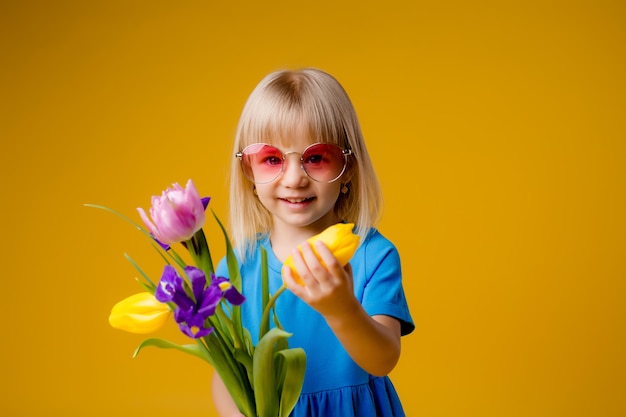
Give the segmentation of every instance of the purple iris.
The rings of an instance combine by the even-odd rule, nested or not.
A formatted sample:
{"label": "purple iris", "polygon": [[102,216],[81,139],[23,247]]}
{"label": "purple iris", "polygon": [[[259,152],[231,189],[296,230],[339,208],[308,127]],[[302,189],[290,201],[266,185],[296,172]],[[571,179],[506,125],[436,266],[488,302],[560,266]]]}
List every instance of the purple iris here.
{"label": "purple iris", "polygon": [[227,301],[233,305],[241,305],[245,301],[245,297],[235,288],[227,278],[223,277],[217,277],[213,276],[213,280],[212,283],[217,285],[223,292],[223,296]]}
{"label": "purple iris", "polygon": [[199,338],[207,335],[214,331],[212,327],[206,325],[207,319],[214,314],[220,301],[225,298],[234,305],[240,305],[245,299],[230,283],[226,278],[221,277],[212,279],[211,283],[207,286],[206,276],[202,270],[192,266],[185,266],[185,273],[191,285],[192,297],[185,291],[183,279],[172,265],[166,265],[155,292],[155,298],[161,302],[173,302],[176,306],[174,317],[182,332],[193,338]]}

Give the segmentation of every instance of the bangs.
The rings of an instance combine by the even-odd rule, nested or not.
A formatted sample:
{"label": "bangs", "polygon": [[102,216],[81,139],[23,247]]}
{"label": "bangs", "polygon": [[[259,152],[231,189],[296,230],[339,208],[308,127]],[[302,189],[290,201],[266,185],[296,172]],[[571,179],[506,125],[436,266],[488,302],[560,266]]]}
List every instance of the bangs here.
{"label": "bangs", "polygon": [[306,132],[312,142],[332,143],[344,148],[348,146],[344,117],[341,112],[342,106],[336,102],[337,95],[303,79],[288,77],[289,79],[275,79],[250,97],[240,119],[239,134],[239,148],[242,149],[250,144],[262,142],[278,146],[285,146],[289,144],[292,137],[299,133]]}

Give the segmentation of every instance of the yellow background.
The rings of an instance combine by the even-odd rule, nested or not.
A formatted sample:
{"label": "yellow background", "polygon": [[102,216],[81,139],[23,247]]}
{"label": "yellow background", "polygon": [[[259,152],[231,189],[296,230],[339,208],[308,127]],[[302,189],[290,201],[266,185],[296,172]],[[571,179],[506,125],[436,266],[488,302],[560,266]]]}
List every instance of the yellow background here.
{"label": "yellow background", "polygon": [[[417,329],[403,340],[403,356],[392,376],[409,416],[626,416],[626,261],[626,94],[626,11],[623,1],[307,1],[59,1],[3,1],[0,5],[0,116],[2,200],[2,263],[0,410],[4,416],[93,415],[212,416],[208,365],[178,352],[148,349],[132,360],[131,353],[143,338],[109,328],[106,318],[113,303],[140,290],[125,251],[157,279],[162,265],[144,238],[128,224],[104,211],[83,207],[84,203],[104,204],[139,220],[135,210],[172,183],[193,178],[202,195],[212,195],[212,208],[225,220],[230,145],[240,111],[248,94],[266,72],[285,67],[318,66],[337,76],[352,97],[385,192],[386,209],[380,230],[397,244],[403,260],[405,286]],[[216,258],[223,252],[220,236],[211,220],[207,225]],[[181,342],[173,324],[160,335]]]}

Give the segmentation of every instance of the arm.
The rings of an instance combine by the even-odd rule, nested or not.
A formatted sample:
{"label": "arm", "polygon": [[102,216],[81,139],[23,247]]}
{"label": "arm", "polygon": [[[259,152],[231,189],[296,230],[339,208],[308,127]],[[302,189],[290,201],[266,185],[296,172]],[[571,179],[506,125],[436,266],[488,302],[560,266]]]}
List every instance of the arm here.
{"label": "arm", "polygon": [[353,360],[366,371],[373,375],[386,375],[395,367],[400,355],[400,322],[394,318],[381,315],[370,317],[363,308],[354,295],[352,275],[352,267],[348,264],[345,268],[340,265],[327,247],[321,242],[316,242],[316,249],[322,258],[323,264],[318,259],[309,243],[301,245],[302,253],[296,249],[292,253],[294,265],[306,286],[302,286],[295,282],[289,268],[284,268],[284,280],[290,290],[322,315]]}
{"label": "arm", "polygon": [[223,382],[216,371],[214,371],[212,383],[212,394],[214,403],[219,416],[222,417],[245,417],[238,409]]}

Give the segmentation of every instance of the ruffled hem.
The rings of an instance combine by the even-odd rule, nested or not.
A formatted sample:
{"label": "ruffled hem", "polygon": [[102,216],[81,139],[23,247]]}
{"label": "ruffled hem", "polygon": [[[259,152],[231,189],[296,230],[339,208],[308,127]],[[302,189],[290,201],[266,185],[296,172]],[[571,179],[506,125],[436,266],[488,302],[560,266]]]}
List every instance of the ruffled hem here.
{"label": "ruffled hem", "polygon": [[405,414],[395,389],[389,377],[372,377],[368,383],[356,386],[345,387],[333,390],[323,391],[314,393],[302,394],[290,417],[330,417],[334,416],[343,417],[404,417]]}

